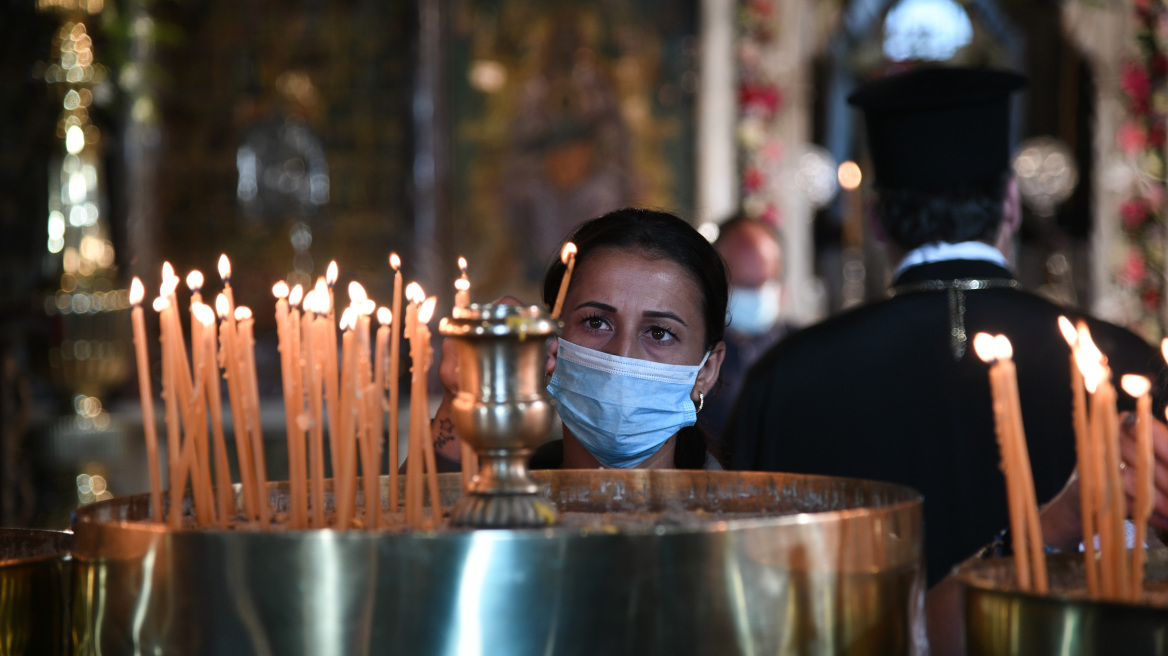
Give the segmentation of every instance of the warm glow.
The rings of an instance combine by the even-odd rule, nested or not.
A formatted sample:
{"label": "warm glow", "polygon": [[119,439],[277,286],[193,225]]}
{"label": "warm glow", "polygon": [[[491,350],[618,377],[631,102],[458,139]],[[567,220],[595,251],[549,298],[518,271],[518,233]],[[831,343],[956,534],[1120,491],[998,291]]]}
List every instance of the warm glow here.
{"label": "warm glow", "polygon": [[187,275],[186,282],[189,289],[194,292],[200,292],[204,283],[204,276],[199,270],[193,270]]}
{"label": "warm glow", "polygon": [[462,278],[457,278],[454,283],[455,288],[460,291],[468,291],[471,286],[469,280]]}
{"label": "warm glow", "polygon": [[294,307],[300,304],[304,296],[303,285],[297,284],[292,289],[289,295],[289,303]]}
{"label": "warm glow", "polygon": [[1168,338],[1163,338],[1161,345],[1161,351],[1166,361],[1168,361]]}
{"label": "warm glow", "polygon": [[326,271],[326,279],[328,287],[332,288],[335,284],[338,278],[339,272],[338,266],[335,260],[332,260],[329,264]]}
{"label": "warm glow", "polygon": [[138,306],[144,298],[144,285],[138,277],[134,277],[131,284],[129,298],[131,305]]}
{"label": "warm glow", "polygon": [[231,277],[231,266],[226,254],[221,254],[218,263],[218,271],[221,278],[224,282],[229,282]]}
{"label": "warm glow", "polygon": [[355,326],[356,316],[354,309],[351,307],[344,309],[340,319],[339,326],[342,331],[350,330]]}
{"label": "warm glow", "polygon": [[204,326],[210,326],[214,324],[215,320],[215,313],[208,304],[198,303],[193,305],[192,310],[191,310],[194,317]]}
{"label": "warm glow", "polygon": [[417,319],[420,323],[425,324],[429,322],[434,312],[437,300],[436,297],[429,297],[423,302],[418,312]]}
{"label": "warm glow", "polygon": [[577,246],[572,242],[566,242],[561,251],[561,261],[566,265],[571,258],[574,258],[577,252]]}
{"label": "warm glow", "polygon": [[221,319],[227,319],[229,308],[229,303],[227,297],[221,292],[216,299],[216,312]]}
{"label": "warm glow", "polygon": [[997,344],[995,339],[991,334],[980,332],[974,336],[973,344],[975,352],[982,361],[987,363],[992,362],[997,359]]}
{"label": "warm glow", "polygon": [[312,293],[317,295],[318,299],[321,298],[326,299],[324,303],[326,307],[322,308],[319,304],[322,302],[320,300],[314,301],[315,306],[314,310],[322,312],[327,309],[327,299],[329,298],[329,289],[328,285],[323,278],[318,278],[318,279]]}
{"label": "warm glow", "polygon": [[279,281],[273,286],[272,291],[273,295],[278,299],[283,299],[288,297],[289,293],[289,289],[287,283],[284,281]]}
{"label": "warm glow", "polygon": [[351,281],[348,290],[351,304],[356,305],[361,305],[368,297],[364,287],[359,282]]}
{"label": "warm glow", "polygon": [[1060,315],[1058,318],[1058,326],[1065,340],[1069,346],[1074,347],[1077,345],[1077,331],[1072,323],[1067,317]]}
{"label": "warm glow", "polygon": [[1077,348],[1074,354],[1076,363],[1083,376],[1085,388],[1088,392],[1093,394],[1106,376],[1104,365],[1105,359],[1093,341],[1085,324],[1081,322],[1078,327]]}
{"label": "warm glow", "polygon": [[467,271],[468,263],[465,257],[460,256],[458,259],[458,266],[462,274],[466,275]]}
{"label": "warm glow", "polygon": [[862,181],[862,173],[860,168],[856,162],[848,160],[840,164],[837,170],[837,175],[840,186],[846,190],[853,190],[859,187]]}
{"label": "warm glow", "polygon": [[425,298],[424,292],[421,286],[416,282],[411,282],[406,288],[404,293],[407,300],[412,303],[421,303]]}
{"label": "warm glow", "polygon": [[1008,338],[1004,335],[999,335],[995,338],[997,345],[997,356],[999,359],[1008,360],[1012,358],[1013,352],[1012,345]]}
{"label": "warm glow", "polygon": [[362,303],[353,305],[353,307],[363,316],[369,316],[373,315],[377,307],[376,302],[367,298]]}
{"label": "warm glow", "polygon": [[382,307],[377,310],[377,318],[380,325],[389,325],[392,321],[392,313],[390,309],[385,307]]}
{"label": "warm glow", "polygon": [[395,252],[391,252],[389,256],[389,264],[395,272],[400,269],[401,263],[399,256]]}
{"label": "warm glow", "polygon": [[179,282],[178,278],[173,276],[169,278],[165,278],[160,287],[160,295],[167,297],[171,296],[175,291]]}
{"label": "warm glow", "polygon": [[161,312],[169,307],[169,301],[164,297],[160,296],[153,300],[153,309],[157,312]]}
{"label": "warm glow", "polygon": [[1127,374],[1122,376],[1120,383],[1123,390],[1133,397],[1138,398],[1147,394],[1150,390],[1151,385],[1150,380],[1146,377],[1138,375]]}
{"label": "warm glow", "polygon": [[164,282],[171,278],[175,277],[174,268],[168,261],[164,261],[162,268],[162,278]]}
{"label": "warm glow", "polygon": [[252,312],[248,307],[244,306],[240,306],[235,308],[235,312],[234,314],[236,321],[244,321],[252,319]]}

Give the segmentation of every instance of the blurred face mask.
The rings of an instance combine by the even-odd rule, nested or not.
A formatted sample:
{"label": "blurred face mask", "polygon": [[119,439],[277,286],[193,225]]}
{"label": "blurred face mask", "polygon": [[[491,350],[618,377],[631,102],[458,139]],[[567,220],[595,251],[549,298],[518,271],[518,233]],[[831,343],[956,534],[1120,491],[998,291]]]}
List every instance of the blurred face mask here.
{"label": "blurred face mask", "polygon": [[696,411],[690,396],[700,370],[710,356],[708,352],[698,366],[674,365],[612,355],[570,343],[561,338],[554,372],[547,389],[556,401],[559,416],[578,441],[604,466],[612,468],[634,468],[658,450],[662,444],[683,427],[696,423]]}
{"label": "blurred face mask", "polygon": [[730,320],[729,329],[747,335],[757,335],[767,332],[778,322],[780,311],[780,283],[772,280],[759,287],[750,288],[731,286],[729,295],[728,312]]}

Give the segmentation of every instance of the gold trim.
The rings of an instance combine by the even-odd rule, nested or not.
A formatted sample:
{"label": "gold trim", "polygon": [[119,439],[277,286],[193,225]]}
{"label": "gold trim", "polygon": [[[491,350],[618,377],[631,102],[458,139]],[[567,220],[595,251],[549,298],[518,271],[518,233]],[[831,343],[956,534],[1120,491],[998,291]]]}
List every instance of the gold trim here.
{"label": "gold trim", "polygon": [[1006,278],[990,278],[988,279],[968,279],[930,280],[891,287],[888,292],[889,298],[905,294],[935,291],[946,291],[947,296],[950,330],[950,349],[955,361],[960,361],[966,352],[968,344],[964,318],[966,311],[964,292],[985,289],[1015,289],[1020,287],[1017,280]]}

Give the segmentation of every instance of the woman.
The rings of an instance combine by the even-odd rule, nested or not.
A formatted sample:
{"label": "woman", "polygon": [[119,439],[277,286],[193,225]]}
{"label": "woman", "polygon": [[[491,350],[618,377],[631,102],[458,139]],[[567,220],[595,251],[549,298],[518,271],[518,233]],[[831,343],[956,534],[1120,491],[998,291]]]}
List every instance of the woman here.
{"label": "woman", "polygon": [[[725,348],[723,341],[728,288],[724,264],[712,245],[686,222],[668,213],[642,209],[621,209],[587,222],[566,239],[577,246],[576,263],[562,311],[563,331],[549,349],[548,388],[563,422],[563,440],[543,446],[532,460],[532,468],[721,468],[711,452],[704,434],[694,424],[705,398],[717,380]],[[450,404],[457,391],[457,367],[453,349],[444,347],[440,375],[446,392],[433,422],[436,451],[447,460],[458,461],[459,447],[450,417]],[[552,306],[566,267],[557,258],[544,277],[544,303]]]}

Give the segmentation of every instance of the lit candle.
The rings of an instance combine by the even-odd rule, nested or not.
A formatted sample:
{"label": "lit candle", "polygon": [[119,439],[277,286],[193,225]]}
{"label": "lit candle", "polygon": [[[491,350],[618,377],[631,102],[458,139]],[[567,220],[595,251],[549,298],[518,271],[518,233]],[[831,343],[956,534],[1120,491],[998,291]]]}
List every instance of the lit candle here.
{"label": "lit candle", "polygon": [[574,266],[577,249],[574,243],[568,241],[561,250],[561,259],[566,267],[565,271],[561,280],[556,300],[551,315],[551,319],[558,319],[560,316]]}
{"label": "lit candle", "polygon": [[295,398],[293,392],[292,372],[294,367],[294,358],[299,356],[294,354],[289,321],[289,309],[288,298],[290,291],[286,282],[280,281],[273,286],[272,292],[276,299],[276,324],[281,367],[281,379],[285,412],[286,436],[289,470],[289,525],[293,528],[301,528],[303,517],[301,504],[304,500],[304,490],[300,487],[301,483],[294,474],[297,468],[297,452],[298,430],[296,422],[297,411]]}
{"label": "lit candle", "polygon": [[338,420],[339,432],[331,438],[337,443],[339,458],[338,467],[334,467],[334,493],[336,500],[337,523],[336,528],[343,531],[349,528],[351,520],[355,478],[354,474],[355,464],[353,444],[353,425],[355,364],[354,359],[354,310],[350,307],[343,311],[340,322],[340,329],[342,333],[341,394],[340,406],[342,410]]}
{"label": "lit candle", "polygon": [[1024,507],[1024,500],[1020,492],[1010,435],[1013,425],[1009,415],[1010,409],[1005,394],[1005,387],[999,362],[998,345],[994,337],[985,333],[977,333],[973,342],[975,351],[980,359],[990,365],[989,372],[996,430],[1001,458],[1001,466],[1006,479],[1011,539],[1015,560],[1016,582],[1020,590],[1030,591],[1032,581],[1029,554],[1026,545],[1028,535]]}
{"label": "lit candle", "polygon": [[254,519],[257,515],[257,491],[255,486],[250,444],[244,404],[243,380],[236,346],[237,340],[233,313],[229,311],[230,301],[225,293],[220,293],[216,300],[216,310],[220,320],[220,365],[227,383],[229,404],[232,412],[233,431],[241,482],[241,492],[244,503],[244,512],[249,519]]}
{"label": "lit candle", "polygon": [[134,277],[131,284],[130,296],[133,337],[135,347],[147,458],[151,504],[151,516],[154,521],[161,522],[163,518],[161,500],[161,485],[152,387],[150,379],[148,353],[143,311],[141,305],[144,295],[144,288],[139,277]]}
{"label": "lit candle", "polygon": [[153,306],[160,318],[160,332],[162,344],[162,364],[163,398],[165,406],[165,419],[167,430],[167,440],[168,480],[170,496],[168,523],[172,528],[181,528],[182,494],[185,482],[179,484],[180,432],[178,403],[172,358],[170,354],[172,336],[168,326],[169,318],[167,310],[170,304],[163,292],[154,302]]}
{"label": "lit candle", "polygon": [[241,361],[243,377],[241,382],[244,393],[244,406],[251,435],[251,451],[252,461],[255,471],[255,482],[257,497],[257,507],[261,526],[266,527],[270,524],[270,501],[266,481],[266,467],[263,444],[263,437],[254,354],[253,316],[249,308],[241,306],[236,308],[235,317],[239,333],[238,353]]}
{"label": "lit candle", "polygon": [[[340,465],[340,454],[338,450],[339,412],[339,370],[337,358],[336,327],[332,288],[326,280],[318,279],[314,292],[317,296],[320,312],[314,326],[316,333],[314,340],[320,360],[324,394],[327,411],[326,415],[329,438],[329,449],[334,478]],[[335,276],[335,261],[329,267],[330,274]],[[336,493],[334,480],[334,496]]]}
{"label": "lit candle", "polygon": [[397,253],[390,253],[389,263],[394,272],[394,279],[391,315],[393,319],[390,340],[390,358],[386,381],[389,391],[389,416],[388,473],[388,509],[392,512],[396,512],[398,507],[398,472],[400,461],[398,444],[399,432],[399,411],[400,345],[402,316],[401,312],[402,292],[402,275],[400,269],[401,263]]}
{"label": "lit candle", "polygon": [[304,299],[305,312],[302,319],[301,334],[303,341],[303,365],[308,378],[308,388],[306,396],[309,405],[310,419],[309,453],[311,477],[312,511],[312,527],[321,528],[325,527],[324,504],[324,465],[322,388],[320,360],[317,356],[316,329],[319,316],[318,311],[326,301],[318,301],[316,292],[312,291]]}
{"label": "lit candle", "polygon": [[1144,376],[1124,375],[1121,379],[1121,387],[1130,395],[1137,399],[1136,416],[1136,446],[1137,458],[1134,464],[1135,490],[1132,517],[1136,532],[1131,564],[1129,590],[1131,601],[1138,601],[1142,593],[1145,577],[1147,525],[1151,515],[1155,491],[1154,484],[1154,457],[1152,439],[1152,402],[1150,394],[1151,381]]}
{"label": "lit candle", "polygon": [[1084,552],[1084,561],[1088,594],[1093,598],[1099,595],[1099,575],[1095,552],[1095,484],[1092,469],[1085,465],[1090,461],[1091,445],[1086,400],[1086,391],[1083,374],[1079,366],[1080,356],[1078,342],[1078,331],[1066,316],[1060,316],[1057,321],[1061,332],[1071,350],[1070,359],[1070,369],[1073,409],[1073,424],[1076,440],[1076,449],[1080,483],[1080,511]]}
{"label": "lit candle", "polygon": [[[430,331],[427,324],[433,315],[436,303],[436,297],[430,297],[423,302],[418,312],[411,344],[417,340],[422,369],[415,382],[417,386],[415,390],[420,396],[418,405],[422,414],[418,435],[421,449],[424,455],[432,513],[431,520],[433,526],[438,526],[442,517],[442,508],[439,493],[435,453],[430,430],[430,419],[428,397],[426,386],[427,375],[432,362],[432,349],[430,345]],[[415,368],[419,365],[415,362]]]}
{"label": "lit candle", "polygon": [[460,256],[458,260],[458,264],[461,274],[454,284],[456,289],[455,300],[455,306],[464,308],[468,306],[470,302],[469,295],[470,283],[467,272],[468,264],[466,258]]}
{"label": "lit candle", "polygon": [[292,445],[295,449],[289,459],[290,479],[297,481],[296,485],[301,491],[297,502],[300,507],[299,524],[293,527],[299,529],[307,528],[308,524],[307,498],[308,492],[305,435],[308,424],[304,404],[301,320],[299,307],[303,298],[303,287],[298,284],[292,288],[289,297],[290,314],[287,324],[290,350],[288,360],[292,389],[290,396],[292,401],[295,438]]}
{"label": "lit candle", "polygon": [[422,393],[419,389],[419,379],[422,363],[420,351],[420,342],[413,338],[416,333],[418,305],[425,294],[417,283],[410,283],[405,292],[408,303],[405,312],[405,335],[409,342],[411,362],[411,389],[408,428],[409,432],[407,450],[405,492],[405,518],[408,525],[414,528],[420,528],[422,521],[421,514],[423,489],[422,482],[424,459],[421,448],[420,426],[424,420],[425,408],[420,406]]}
{"label": "lit candle", "polygon": [[196,308],[197,318],[202,324],[203,346],[206,366],[214,371],[215,375],[210,372],[204,377],[204,386],[210,413],[214,452],[217,511],[216,516],[220,528],[226,528],[230,518],[234,513],[234,494],[221,417],[221,396],[216,359],[217,343],[215,329],[215,312],[208,305],[200,303]]}

